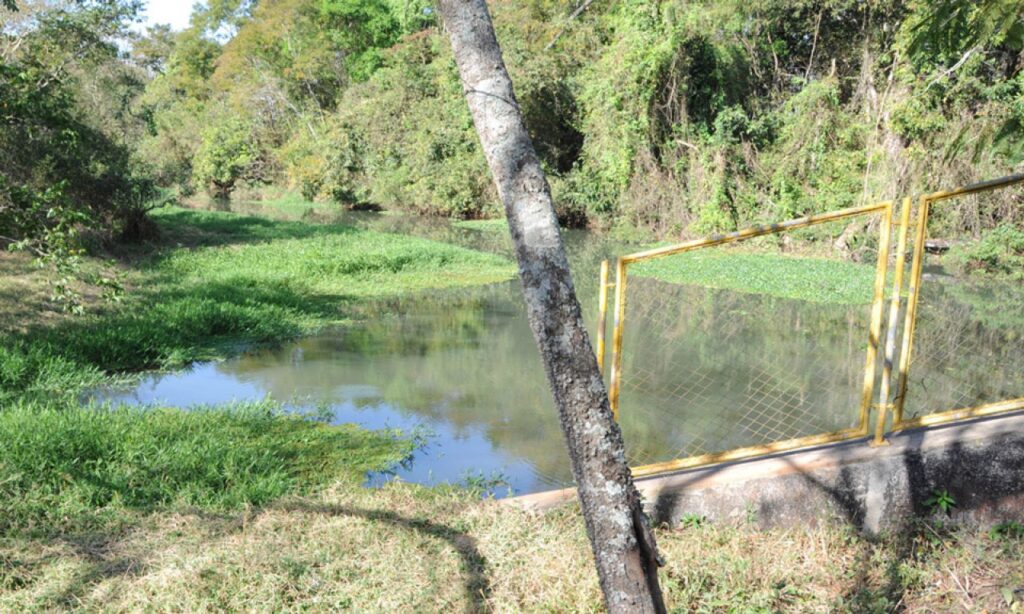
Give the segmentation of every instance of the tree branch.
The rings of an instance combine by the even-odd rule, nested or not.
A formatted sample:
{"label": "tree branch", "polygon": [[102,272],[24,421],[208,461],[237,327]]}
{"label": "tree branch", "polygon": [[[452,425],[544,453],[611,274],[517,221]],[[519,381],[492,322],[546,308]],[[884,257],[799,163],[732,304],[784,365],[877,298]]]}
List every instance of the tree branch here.
{"label": "tree branch", "polygon": [[979,47],[975,46],[970,49],[952,66],[948,69],[944,71],[933,79],[926,85],[925,90],[930,88],[944,78],[950,75],[960,68],[975,52],[979,51]]}
{"label": "tree branch", "polygon": [[550,50],[561,36],[568,30],[568,26],[592,4],[595,0],[585,0],[585,2],[576,9],[568,18],[566,23],[548,44],[545,48],[545,51]]}

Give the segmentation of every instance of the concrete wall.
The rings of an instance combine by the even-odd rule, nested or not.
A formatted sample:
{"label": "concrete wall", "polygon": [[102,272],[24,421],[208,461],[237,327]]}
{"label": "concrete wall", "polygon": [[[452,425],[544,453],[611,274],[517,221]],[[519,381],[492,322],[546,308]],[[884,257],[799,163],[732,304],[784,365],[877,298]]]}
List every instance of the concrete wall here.
{"label": "concrete wall", "polygon": [[[731,463],[643,479],[637,482],[655,522],[674,524],[689,513],[720,522],[755,522],[764,528],[836,520],[852,523],[868,535],[897,528],[911,517],[927,516],[935,510],[926,503],[937,489],[946,490],[957,501],[950,517],[953,521],[984,524],[1010,520],[1024,521],[1024,412],[998,417],[889,435],[889,446],[872,448],[862,439],[750,461]],[[572,489],[512,498],[510,503],[543,508],[575,499]]]}

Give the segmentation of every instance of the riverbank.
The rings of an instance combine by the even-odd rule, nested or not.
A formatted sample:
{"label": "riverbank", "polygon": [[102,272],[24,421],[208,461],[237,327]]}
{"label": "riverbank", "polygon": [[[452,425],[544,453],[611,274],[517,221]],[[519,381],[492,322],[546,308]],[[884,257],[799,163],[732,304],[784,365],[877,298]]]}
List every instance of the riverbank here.
{"label": "riverbank", "polygon": [[0,361],[3,387],[0,401],[29,396],[49,396],[62,389],[68,398],[97,383],[100,374],[172,368],[198,360],[222,358],[249,344],[273,342],[306,334],[320,327],[345,321],[366,300],[426,290],[469,286],[508,280],[515,274],[513,265],[503,258],[429,240],[363,230],[346,226],[277,221],[228,213],[167,209],[154,213],[161,235],[160,242],[122,251],[119,263],[106,266],[110,275],[120,274],[126,289],[116,302],[103,302],[93,296],[91,314],[63,318],[47,303],[44,278],[23,266],[21,274],[6,279],[0,311],[12,317]]}
{"label": "riverbank", "polygon": [[[408,454],[411,444],[398,433],[326,426],[315,419],[283,416],[275,403],[212,408],[204,412],[124,410],[103,414],[77,404],[82,387],[110,381],[121,369],[168,368],[193,359],[227,356],[245,343],[271,342],[362,314],[365,301],[433,287],[447,288],[512,278],[514,267],[505,259],[432,241],[345,227],[185,210],[166,210],[155,217],[163,232],[160,243],[121,252],[118,263],[92,262],[88,265],[121,277],[126,290],[118,303],[91,296],[91,316],[69,318],[41,310],[47,294],[40,275],[15,259],[0,288],[0,313],[25,313],[19,323],[31,332],[10,333],[0,347],[0,436],[5,454],[0,461],[0,566],[0,610],[170,610],[459,611],[598,611],[600,596],[581,517],[573,505],[542,516],[480,500],[481,490],[392,483],[374,490],[361,487],[365,472],[384,468]],[[757,532],[754,516],[720,524],[689,516],[680,529],[660,528],[657,534],[668,564],[662,577],[669,605],[677,611],[782,611],[1005,610],[1024,581],[1024,529],[1010,524],[995,530],[945,528],[941,514],[900,534],[869,542],[842,525]],[[704,268],[671,272],[688,278]]]}
{"label": "riverbank", "polygon": [[452,288],[508,280],[515,271],[506,259],[429,240],[356,229],[348,226],[279,221],[227,213],[166,209],[154,213],[160,239],[142,246],[118,247],[111,260],[87,259],[82,266],[88,277],[115,280],[117,295],[105,298],[88,286],[81,286],[86,315],[65,315],[50,301],[46,277],[21,255],[4,254],[0,304],[5,323],[0,335],[0,460],[0,530],[5,535],[34,534],[57,536],[129,523],[141,513],[190,507],[216,512],[258,505],[341,481],[358,488],[368,471],[381,471],[409,456],[415,444],[405,434],[322,424],[320,416],[294,416],[275,402],[224,405],[196,410],[115,407],[79,403],[85,390],[122,381],[139,370],[176,368],[198,360],[223,358],[253,345],[280,342],[353,317],[366,301],[429,289]]}

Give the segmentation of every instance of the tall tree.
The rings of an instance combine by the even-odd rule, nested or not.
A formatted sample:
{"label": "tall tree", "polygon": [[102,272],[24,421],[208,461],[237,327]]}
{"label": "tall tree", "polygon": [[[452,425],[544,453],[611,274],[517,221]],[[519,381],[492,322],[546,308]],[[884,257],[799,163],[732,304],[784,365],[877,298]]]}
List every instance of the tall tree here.
{"label": "tall tree", "polygon": [[586,524],[607,608],[612,612],[664,612],[657,571],[661,561],[626,461],[622,436],[610,410],[607,394],[583,320],[557,224],[550,188],[523,121],[484,0],[440,0],[440,14],[449,35],[467,99],[480,140],[506,212],[515,249],[530,322],[559,411]]}

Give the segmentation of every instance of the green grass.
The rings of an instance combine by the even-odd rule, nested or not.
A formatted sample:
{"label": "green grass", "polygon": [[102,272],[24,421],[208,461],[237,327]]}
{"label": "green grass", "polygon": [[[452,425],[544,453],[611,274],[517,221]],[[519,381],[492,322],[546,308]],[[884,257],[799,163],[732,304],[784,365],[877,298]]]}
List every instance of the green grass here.
{"label": "green grass", "polygon": [[7,340],[0,348],[0,414],[6,405],[22,400],[68,400],[82,390],[103,383],[106,379],[100,370],[90,365],[78,363],[63,356],[51,346],[43,343],[30,343],[20,340],[13,341]]}
{"label": "green grass", "polygon": [[876,272],[874,267],[846,261],[778,255],[774,254],[705,250],[691,252],[638,264],[630,268],[630,274],[653,278],[672,283],[694,285],[822,303],[845,304],[866,304],[871,302]]}
{"label": "green grass", "polygon": [[[224,213],[171,209],[154,215],[163,233],[163,244],[134,255],[137,261],[133,290],[122,306],[35,331],[20,340],[7,339],[8,350],[0,353],[0,401],[25,392],[34,394],[60,388],[74,394],[69,373],[79,368],[84,385],[92,382],[95,369],[110,373],[179,366],[197,360],[217,358],[237,351],[240,344],[270,342],[304,334],[328,324],[344,321],[356,307],[367,300],[432,289],[440,289],[506,281],[516,273],[512,263],[503,258],[424,239],[355,229],[343,226],[276,221]],[[34,364],[51,364],[52,369],[28,368]]]}
{"label": "green grass", "polygon": [[163,507],[196,506],[211,510],[226,510],[245,505],[261,505],[290,493],[308,492],[316,486],[340,480],[358,483],[367,471],[385,468],[410,454],[412,444],[389,432],[369,432],[353,426],[334,427],[283,413],[276,405],[266,403],[191,410],[15,405],[0,411],[0,504],[0,533],[80,529],[117,516],[127,509],[151,510]]}
{"label": "green grass", "polygon": [[[411,444],[392,433],[372,433],[352,427],[332,427],[285,415],[274,405],[231,406],[189,411],[165,409],[101,409],[78,404],[84,390],[121,379],[127,371],[181,366],[191,361],[224,357],[251,343],[279,341],[345,319],[374,299],[427,290],[506,281],[514,275],[514,265],[500,257],[423,239],[361,230],[345,226],[271,220],[227,213],[168,209],[153,214],[162,235],[158,243],[124,250],[128,288],[121,303],[94,309],[85,317],[41,318],[25,332],[8,332],[0,341],[0,534],[12,531],[70,531],[131,517],[131,510],[179,509],[186,505],[217,511],[243,505],[263,505],[286,494],[304,492],[325,483],[356,483],[366,471],[383,469],[409,454]],[[13,291],[0,293],[0,302],[16,302],[44,279],[19,275]],[[12,308],[1,312],[26,313]]]}
{"label": "green grass", "polygon": [[245,231],[246,242],[233,245],[228,249],[218,246],[175,252],[159,263],[156,270],[182,284],[228,283],[285,285],[298,288],[303,294],[347,300],[370,298],[426,289],[483,284],[507,280],[515,273],[510,261],[500,257],[420,238],[333,226],[320,226],[294,222],[276,222],[268,227],[251,218],[223,220],[224,214],[187,212],[186,224],[207,231],[212,236],[228,239],[238,236],[234,224],[249,224]]}

